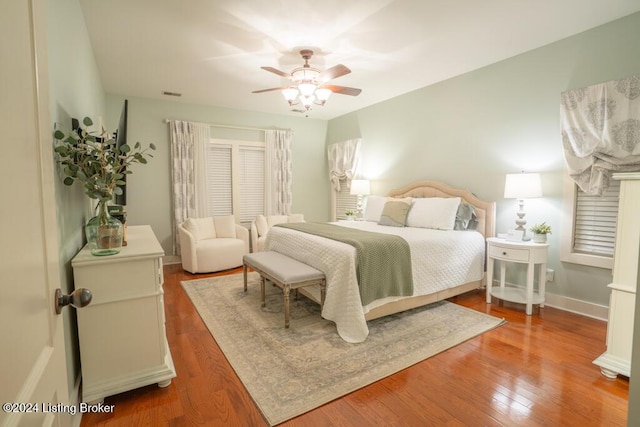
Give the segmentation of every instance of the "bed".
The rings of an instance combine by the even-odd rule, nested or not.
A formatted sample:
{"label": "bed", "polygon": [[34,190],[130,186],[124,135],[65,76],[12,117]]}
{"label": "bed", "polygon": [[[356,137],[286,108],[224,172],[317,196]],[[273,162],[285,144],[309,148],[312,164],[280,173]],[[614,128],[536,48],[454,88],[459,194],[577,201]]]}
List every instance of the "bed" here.
{"label": "bed", "polygon": [[[265,243],[265,249],[276,251],[312,266],[324,272],[327,279],[325,302],[322,313],[324,318],[335,322],[338,333],[345,341],[355,343],[364,341],[368,334],[367,321],[446,299],[483,286],[485,266],[485,238],[494,236],[495,203],[483,201],[467,190],[453,188],[441,182],[422,180],[391,191],[386,195],[394,200],[411,198],[409,216],[413,215],[412,227],[379,226],[373,206],[373,197],[365,213],[365,221],[341,221],[335,224],[339,226],[400,236],[408,242],[410,249],[413,288],[411,296],[388,296],[363,305],[359,289],[356,268],[356,249],[348,244],[316,235],[282,227],[275,227],[270,230]],[[444,230],[425,227],[416,219],[421,207],[438,202],[453,202],[458,197],[462,203],[473,207],[475,224],[474,230]],[[304,295],[318,301],[319,295],[308,291]],[[417,201],[426,197],[432,200]]]}

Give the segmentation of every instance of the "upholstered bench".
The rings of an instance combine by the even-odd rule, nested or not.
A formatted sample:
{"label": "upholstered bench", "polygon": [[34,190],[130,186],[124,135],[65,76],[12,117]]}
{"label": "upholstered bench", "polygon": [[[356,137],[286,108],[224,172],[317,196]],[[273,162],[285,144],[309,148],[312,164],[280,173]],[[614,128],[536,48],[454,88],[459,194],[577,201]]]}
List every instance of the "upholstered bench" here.
{"label": "upholstered bench", "polygon": [[266,306],[265,297],[265,279],[269,280],[283,290],[284,302],[285,329],[289,327],[290,320],[289,297],[290,291],[303,287],[315,285],[319,285],[321,292],[321,306],[324,304],[326,283],[325,276],[322,272],[308,265],[282,254],[272,251],[258,252],[244,255],[243,261],[244,291],[247,292],[247,271],[249,267],[259,273],[261,278],[261,299],[262,307]]}

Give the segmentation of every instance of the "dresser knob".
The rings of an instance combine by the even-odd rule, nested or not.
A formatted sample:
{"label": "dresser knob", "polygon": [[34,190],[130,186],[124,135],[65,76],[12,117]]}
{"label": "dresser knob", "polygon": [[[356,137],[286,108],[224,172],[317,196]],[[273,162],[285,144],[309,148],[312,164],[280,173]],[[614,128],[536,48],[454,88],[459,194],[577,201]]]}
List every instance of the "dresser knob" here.
{"label": "dresser knob", "polygon": [[505,256],[507,255],[507,252],[503,252],[502,255]]}

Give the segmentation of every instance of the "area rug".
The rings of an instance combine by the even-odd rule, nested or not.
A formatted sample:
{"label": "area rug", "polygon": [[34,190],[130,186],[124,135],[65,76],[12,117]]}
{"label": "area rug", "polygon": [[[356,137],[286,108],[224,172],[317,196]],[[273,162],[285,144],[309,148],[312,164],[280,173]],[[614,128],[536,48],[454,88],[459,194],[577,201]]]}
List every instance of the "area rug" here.
{"label": "area rug", "polygon": [[302,296],[297,299],[291,298],[290,328],[285,330],[281,290],[277,287],[267,286],[266,307],[261,308],[259,277],[257,273],[249,273],[248,293],[244,293],[242,274],[186,281],[182,285],[216,341],[268,423],[274,425],[290,419],[399,371],[501,325],[503,320],[444,301],[368,322],[370,332],[366,342],[352,345],[342,340],[337,333],[334,323],[321,318],[319,305]]}

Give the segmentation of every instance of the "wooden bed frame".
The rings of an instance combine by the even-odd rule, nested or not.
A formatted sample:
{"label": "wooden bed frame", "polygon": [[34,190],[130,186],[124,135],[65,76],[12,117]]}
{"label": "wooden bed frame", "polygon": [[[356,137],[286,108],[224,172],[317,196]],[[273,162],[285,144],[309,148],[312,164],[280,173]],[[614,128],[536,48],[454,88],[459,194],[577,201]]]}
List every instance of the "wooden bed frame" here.
{"label": "wooden bed frame", "polygon": [[[496,207],[495,202],[489,202],[481,200],[467,190],[454,188],[440,182],[428,180],[420,180],[400,188],[392,190],[387,195],[391,197],[410,197],[414,198],[437,197],[459,197],[465,202],[475,207],[478,224],[477,230],[486,238],[495,236],[495,213]],[[444,290],[431,294],[408,298],[385,304],[372,309],[365,315],[366,321],[418,307],[455,296],[483,286],[485,278],[482,279]]]}

